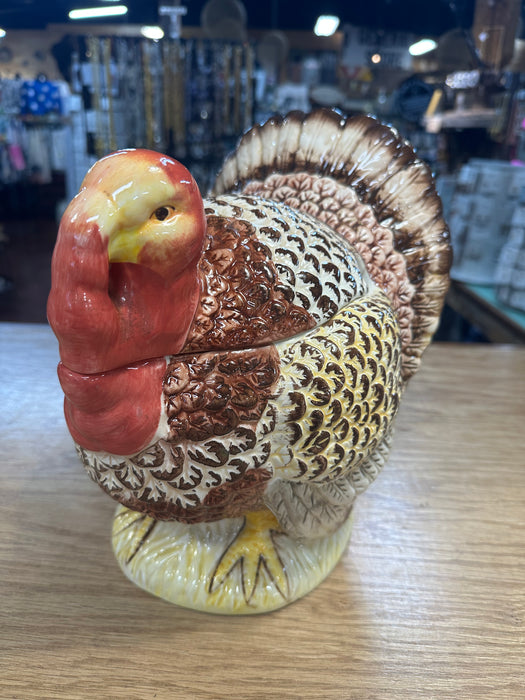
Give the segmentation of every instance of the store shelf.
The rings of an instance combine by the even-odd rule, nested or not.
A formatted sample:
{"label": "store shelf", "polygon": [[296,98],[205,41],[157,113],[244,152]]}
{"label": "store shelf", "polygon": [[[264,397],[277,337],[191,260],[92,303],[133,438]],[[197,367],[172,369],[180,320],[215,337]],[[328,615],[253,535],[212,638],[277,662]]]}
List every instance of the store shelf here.
{"label": "store shelf", "polygon": [[500,112],[494,109],[477,108],[475,109],[447,111],[443,113],[428,117],[424,121],[426,128],[429,133],[437,133],[444,129],[491,128],[495,122]]}
{"label": "store shelf", "polygon": [[453,279],[446,300],[449,306],[471,323],[482,331],[491,342],[525,344],[525,313],[514,309],[504,304],[497,299],[494,285],[479,285],[463,283]]}

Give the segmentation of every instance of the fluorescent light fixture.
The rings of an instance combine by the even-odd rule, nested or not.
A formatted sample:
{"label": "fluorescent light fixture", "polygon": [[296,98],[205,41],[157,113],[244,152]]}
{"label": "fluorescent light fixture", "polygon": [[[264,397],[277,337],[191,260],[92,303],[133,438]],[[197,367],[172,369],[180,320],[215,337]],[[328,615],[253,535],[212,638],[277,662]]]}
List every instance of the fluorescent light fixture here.
{"label": "fluorescent light fixture", "polygon": [[320,15],[317,20],[314,29],[314,33],[318,36],[330,36],[334,34],[337,29],[339,25],[340,21],[339,17],[332,15]]}
{"label": "fluorescent light fixture", "polygon": [[409,47],[409,51],[410,55],[415,56],[419,56],[427,53],[433,50],[437,47],[437,43],[435,40],[427,38],[423,38]]}
{"label": "fluorescent light fixture", "polygon": [[145,37],[149,39],[156,40],[161,40],[164,36],[164,32],[161,27],[157,26],[142,26],[140,30],[141,34]]}
{"label": "fluorescent light fixture", "polygon": [[6,35],[6,31],[2,28],[0,28],[0,38],[2,38]]}
{"label": "fluorescent light fixture", "polygon": [[114,6],[97,7],[71,10],[69,13],[69,18],[74,20],[77,19],[84,19],[104,17],[123,15],[129,11],[126,5],[118,5]]}

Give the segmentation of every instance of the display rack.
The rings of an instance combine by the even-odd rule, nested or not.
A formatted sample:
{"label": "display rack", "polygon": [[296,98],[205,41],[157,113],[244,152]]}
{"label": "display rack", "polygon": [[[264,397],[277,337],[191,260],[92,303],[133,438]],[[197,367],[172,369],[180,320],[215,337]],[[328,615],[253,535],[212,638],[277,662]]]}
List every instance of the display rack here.
{"label": "display rack", "polygon": [[494,285],[478,285],[468,284],[453,280],[446,301],[450,307],[482,332],[489,341],[500,343],[525,344],[525,313],[514,309],[499,301],[496,295],[496,291]]}

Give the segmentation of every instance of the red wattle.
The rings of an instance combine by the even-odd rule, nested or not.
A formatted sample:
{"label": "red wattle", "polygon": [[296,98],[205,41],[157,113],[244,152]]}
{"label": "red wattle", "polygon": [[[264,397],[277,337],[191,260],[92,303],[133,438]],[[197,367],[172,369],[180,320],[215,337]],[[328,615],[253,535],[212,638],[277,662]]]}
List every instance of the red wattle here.
{"label": "red wattle", "polygon": [[[150,358],[179,353],[184,345],[200,296],[196,262],[179,274],[175,280],[166,280],[149,268],[131,263],[113,263],[105,276],[106,282],[102,289],[71,284],[72,293],[59,295],[52,292],[48,306],[49,320],[59,338],[61,360],[70,369],[83,374],[92,374],[111,370]],[[71,281],[65,279],[64,286]]]}
{"label": "red wattle", "polygon": [[150,444],[158,427],[162,409],[162,384],[166,368],[165,358],[157,358],[108,372],[92,375],[80,374],[70,370],[61,362],[58,367],[58,376],[66,397],[64,407],[67,424],[73,438],[78,444],[87,449],[121,455],[129,455],[139,452]]}

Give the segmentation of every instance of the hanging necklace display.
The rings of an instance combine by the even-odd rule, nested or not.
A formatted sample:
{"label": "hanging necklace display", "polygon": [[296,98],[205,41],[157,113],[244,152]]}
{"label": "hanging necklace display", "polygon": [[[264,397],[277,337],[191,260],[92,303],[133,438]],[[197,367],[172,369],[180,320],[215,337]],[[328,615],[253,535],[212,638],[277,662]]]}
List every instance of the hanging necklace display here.
{"label": "hanging necklace display", "polygon": [[213,132],[216,143],[221,143],[224,132],[224,125],[223,110],[225,89],[224,56],[223,45],[218,43],[214,42],[212,46],[212,70],[213,78],[212,82],[213,102]]}
{"label": "hanging necklace display", "polygon": [[253,49],[248,43],[245,48],[245,75],[244,98],[244,117],[243,130],[248,129],[253,122],[253,66],[254,62]]}
{"label": "hanging necklace display", "polygon": [[209,120],[212,107],[210,84],[210,68],[208,58],[208,43],[201,40],[195,46],[193,57],[195,69],[192,78],[192,88],[193,98],[191,127],[191,149],[193,157],[199,160],[208,158],[213,148],[212,137],[209,127]]}
{"label": "hanging necklace display", "polygon": [[163,138],[166,145],[166,151],[173,152],[174,134],[174,118],[172,114],[171,93],[175,88],[174,79],[175,71],[172,64],[174,60],[171,40],[165,39],[162,44],[162,75],[163,79],[162,83],[163,131]]}
{"label": "hanging necklace display", "polygon": [[193,64],[194,40],[189,40],[184,42],[184,48],[182,70],[182,77],[185,93],[185,97],[183,113],[183,118],[186,125],[185,130],[185,144],[187,157],[189,157],[190,147],[190,128],[192,117],[192,108],[194,101],[192,88],[193,84]]}
{"label": "hanging necklace display", "polygon": [[98,39],[90,35],[87,40],[88,46],[88,56],[90,61],[91,71],[91,84],[93,99],[93,107],[95,115],[95,134],[94,138],[95,144],[95,152],[98,158],[102,157],[107,151],[104,135],[104,121],[102,113],[100,75],[101,62],[100,61],[100,50]]}
{"label": "hanging necklace display", "polygon": [[[92,85],[92,67],[89,58],[90,54],[87,37],[76,37],[74,41],[75,49],[72,54],[71,72],[72,76],[72,85],[81,96],[81,103],[82,107],[77,120],[74,115],[72,119],[73,131],[73,138],[77,137],[77,143],[84,139],[85,143],[85,154],[91,156],[96,155],[95,136],[96,129]],[[74,149],[73,158],[80,157],[81,148]]]}
{"label": "hanging necklace display", "polygon": [[140,43],[136,39],[118,38],[116,42],[116,46],[118,73],[119,97],[122,128],[121,147],[145,147],[145,140],[144,96],[143,89],[142,58]]}
{"label": "hanging necklace display", "polygon": [[186,121],[185,117],[186,101],[186,93],[185,68],[187,48],[180,39],[169,42],[170,50],[170,84],[167,95],[168,100],[173,146],[175,155],[182,157],[186,157]]}
{"label": "hanging necklace display", "polygon": [[203,134],[200,125],[200,92],[201,48],[202,42],[192,42],[189,43],[189,53],[186,68],[186,77],[190,99],[188,101],[186,118],[188,126],[188,146],[189,156],[197,161],[202,161],[202,150],[203,146],[202,141]]}
{"label": "hanging necklace display", "polygon": [[234,92],[233,115],[233,127],[236,136],[241,134],[241,91],[242,87],[241,82],[242,46],[235,46],[233,59],[234,65]]}
{"label": "hanging necklace display", "polygon": [[119,37],[115,39],[115,47],[118,79],[117,83],[118,87],[117,91],[119,104],[119,117],[118,121],[120,126],[119,143],[119,147],[126,147],[128,139],[133,132],[133,122],[134,118],[130,96],[128,73],[128,44],[125,38]]}
{"label": "hanging necklace display", "polygon": [[175,88],[172,94],[172,110],[174,121],[175,147],[179,151],[185,155],[186,151],[186,122],[185,118],[186,88],[186,83],[184,74],[184,70],[186,58],[186,48],[180,40],[176,40],[173,45],[175,74]]}
{"label": "hanging necklace display", "polygon": [[223,105],[224,127],[223,135],[231,134],[232,130],[230,103],[230,78],[231,58],[232,50],[230,45],[224,45],[224,101]]}
{"label": "hanging necklace display", "polygon": [[163,121],[163,72],[162,53],[161,46],[158,41],[153,41],[146,39],[143,43],[147,52],[151,82],[151,138],[150,147],[156,150],[164,150],[163,133],[162,127]]}
{"label": "hanging necklace display", "polygon": [[104,65],[104,74],[105,86],[104,84],[106,98],[105,102],[107,107],[109,138],[109,151],[115,151],[117,147],[115,131],[115,120],[113,94],[111,75],[111,42],[110,38],[105,38],[101,40],[102,46],[102,53]]}
{"label": "hanging necklace display", "polygon": [[85,39],[87,48],[83,74],[83,90],[90,99],[83,104],[89,120],[88,136],[92,136],[88,151],[100,157],[119,148],[148,148],[193,161],[192,167],[197,169],[201,184],[208,186],[211,174],[226,152],[232,149],[241,132],[254,120],[254,51],[251,45],[211,40],[165,39],[161,42],[122,37],[100,38],[90,36]]}
{"label": "hanging necklace display", "polygon": [[133,66],[130,72],[130,79],[134,79],[132,88],[134,96],[134,104],[136,143],[142,147],[146,146],[146,130],[147,128],[145,112],[145,106],[146,102],[145,95],[145,88],[142,69],[142,53],[141,42],[138,40],[130,40],[130,60]]}
{"label": "hanging necklace display", "polygon": [[141,42],[143,70],[144,100],[145,121],[146,135],[146,147],[151,149],[154,148],[153,117],[153,88],[148,42]]}

